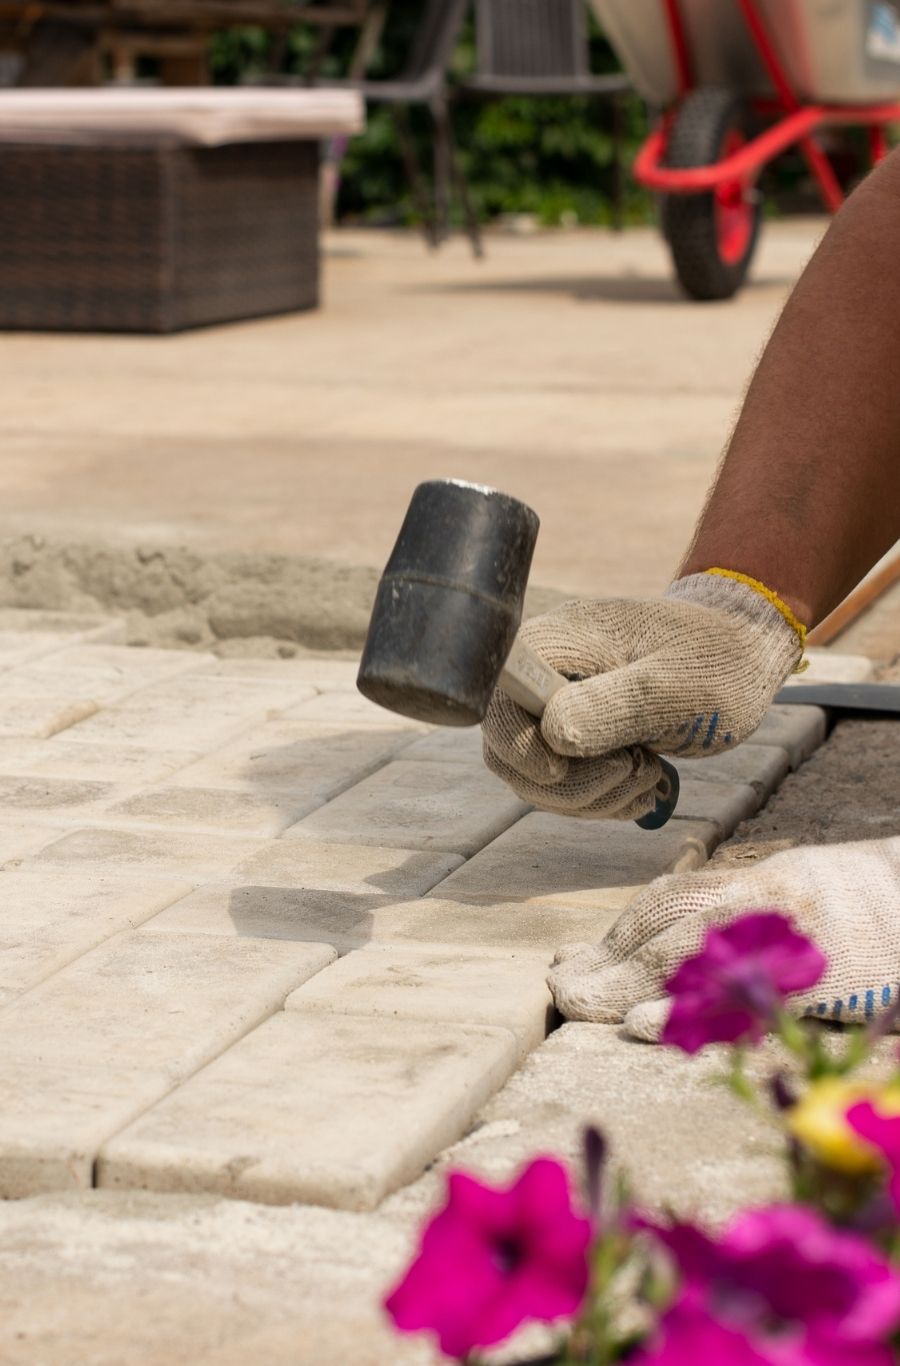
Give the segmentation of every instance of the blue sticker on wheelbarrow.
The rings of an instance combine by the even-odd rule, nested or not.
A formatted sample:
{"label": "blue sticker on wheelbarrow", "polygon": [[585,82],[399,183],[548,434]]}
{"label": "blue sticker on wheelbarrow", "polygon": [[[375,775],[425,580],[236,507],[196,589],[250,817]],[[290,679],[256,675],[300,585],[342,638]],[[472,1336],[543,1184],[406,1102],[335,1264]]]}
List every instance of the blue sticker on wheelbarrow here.
{"label": "blue sticker on wheelbarrow", "polygon": [[871,7],[870,19],[866,40],[866,54],[871,58],[900,64],[900,12],[896,5],[885,0],[875,0]]}

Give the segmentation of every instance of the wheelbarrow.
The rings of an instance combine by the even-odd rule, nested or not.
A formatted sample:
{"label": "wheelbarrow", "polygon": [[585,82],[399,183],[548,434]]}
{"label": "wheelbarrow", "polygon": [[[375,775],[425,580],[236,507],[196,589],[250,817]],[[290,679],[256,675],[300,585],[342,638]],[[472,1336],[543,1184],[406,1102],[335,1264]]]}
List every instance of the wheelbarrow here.
{"label": "wheelbarrow", "polygon": [[875,164],[889,151],[888,125],[900,121],[900,0],[591,0],[597,16],[635,86],[653,108],[664,111],[636,157],[635,179],[661,196],[661,224],[681,287],[695,300],[720,300],[733,296],[745,281],[760,233],[764,204],[757,185],[763,169],[791,147],[800,149],[829,213],[840,208],[846,193],[817,132],[854,125],[867,129],[867,163]]}

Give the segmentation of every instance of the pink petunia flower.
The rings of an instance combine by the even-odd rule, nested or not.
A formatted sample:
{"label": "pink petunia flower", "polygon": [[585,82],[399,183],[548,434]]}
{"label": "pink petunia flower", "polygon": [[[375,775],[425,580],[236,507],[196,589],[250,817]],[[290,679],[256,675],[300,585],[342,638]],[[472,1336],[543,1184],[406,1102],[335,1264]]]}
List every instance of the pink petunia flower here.
{"label": "pink petunia flower", "polygon": [[401,1332],[434,1331],[445,1354],[460,1359],[476,1348],[498,1344],[528,1319],[549,1322],[574,1315],[582,1304],[589,1282],[588,1251],[592,1236],[591,1222],[573,1209],[567,1171],[554,1159],[538,1158],[506,1189],[494,1189],[460,1172],[449,1176],[447,1205],[425,1227],[417,1256],[384,1305]]}
{"label": "pink petunia flower", "polygon": [[689,1224],[664,1227],[645,1224],[673,1255],[683,1276],[679,1299],[662,1318],[656,1340],[635,1358],[635,1366],[678,1366],[709,1361],[724,1366],[895,1366],[890,1339],[900,1326],[900,1274],[862,1237],[832,1228],[818,1213],[800,1206],[775,1206],[740,1214],[718,1242]]}
{"label": "pink petunia flower", "polygon": [[758,1042],[772,1028],[788,994],[812,987],[823,976],[828,962],[816,945],[795,930],[790,920],[777,911],[752,911],[724,927],[709,929],[700,952],[684,962],[664,986],[674,1000],[661,1040],[692,1055],[711,1042]]}
{"label": "pink petunia flower", "polygon": [[849,1108],[846,1113],[846,1121],[856,1133],[880,1152],[890,1172],[888,1191],[895,1207],[900,1213],[900,1116],[883,1116],[870,1101],[863,1101]]}

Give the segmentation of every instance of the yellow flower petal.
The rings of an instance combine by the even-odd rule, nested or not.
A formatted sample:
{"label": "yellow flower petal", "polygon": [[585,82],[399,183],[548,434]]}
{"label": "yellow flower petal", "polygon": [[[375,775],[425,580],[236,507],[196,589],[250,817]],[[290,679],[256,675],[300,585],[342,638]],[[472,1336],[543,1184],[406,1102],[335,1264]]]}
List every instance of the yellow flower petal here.
{"label": "yellow flower petal", "polygon": [[887,1086],[835,1077],[827,1077],[812,1083],[787,1116],[787,1129],[820,1162],[836,1170],[852,1175],[876,1172],[881,1164],[877,1151],[858,1136],[846,1121],[846,1111],[860,1101],[868,1100],[885,1116],[900,1115],[900,1085]]}

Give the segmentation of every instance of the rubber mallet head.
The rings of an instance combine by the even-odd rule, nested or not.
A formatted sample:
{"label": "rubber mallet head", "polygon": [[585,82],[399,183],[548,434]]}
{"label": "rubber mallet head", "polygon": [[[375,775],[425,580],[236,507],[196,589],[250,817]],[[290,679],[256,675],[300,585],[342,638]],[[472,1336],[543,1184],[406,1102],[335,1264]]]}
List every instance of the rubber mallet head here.
{"label": "rubber mallet head", "polygon": [[381,706],[415,719],[446,726],[476,725],[483,719],[520,625],[526,585],[539,527],[538,517],[524,502],[489,488],[454,480],[434,480],[416,487],[398,538],[379,585],[358,678],[359,691]]}

